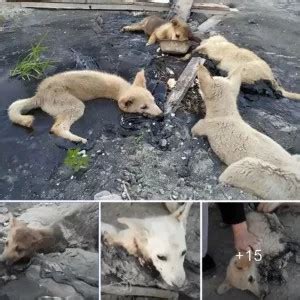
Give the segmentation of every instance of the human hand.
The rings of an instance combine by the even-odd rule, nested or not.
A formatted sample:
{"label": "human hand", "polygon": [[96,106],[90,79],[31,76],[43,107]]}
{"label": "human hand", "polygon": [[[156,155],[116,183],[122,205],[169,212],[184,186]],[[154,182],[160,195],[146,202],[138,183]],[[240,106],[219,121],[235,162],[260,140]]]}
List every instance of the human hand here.
{"label": "human hand", "polygon": [[260,248],[260,244],[261,242],[259,238],[250,232],[248,230],[246,222],[244,222],[237,224],[231,226],[233,230],[235,247],[237,251],[244,251],[246,252],[250,250],[259,250]]}

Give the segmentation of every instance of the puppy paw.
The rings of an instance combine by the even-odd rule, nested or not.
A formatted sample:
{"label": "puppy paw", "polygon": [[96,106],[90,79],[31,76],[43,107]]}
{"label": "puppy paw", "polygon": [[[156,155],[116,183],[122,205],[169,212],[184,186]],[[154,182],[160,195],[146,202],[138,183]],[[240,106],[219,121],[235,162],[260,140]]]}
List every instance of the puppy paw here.
{"label": "puppy paw", "polygon": [[32,128],[33,123],[34,121],[34,117],[32,116],[26,116],[26,120],[24,117],[24,122],[22,122],[22,125],[28,128]]}

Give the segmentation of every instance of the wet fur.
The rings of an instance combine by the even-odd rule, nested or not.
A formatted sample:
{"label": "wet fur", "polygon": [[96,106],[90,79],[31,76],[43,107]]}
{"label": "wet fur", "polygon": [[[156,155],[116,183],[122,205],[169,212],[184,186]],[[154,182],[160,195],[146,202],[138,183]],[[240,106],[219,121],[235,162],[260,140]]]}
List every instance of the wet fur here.
{"label": "wet fur", "polygon": [[87,143],[86,139],[71,133],[70,128],[74,122],[78,120],[84,113],[85,106],[83,102],[99,98],[106,98],[116,100],[120,109],[124,112],[145,114],[153,116],[159,116],[162,112],[155,103],[154,98],[146,88],[146,82],[143,70],[137,73],[133,85],[116,75],[95,71],[71,71],[57,74],[42,81],[37,90],[36,94],[31,98],[19,100],[12,103],[8,110],[8,114],[11,121],[17,124],[27,127],[31,127],[35,118],[31,115],[24,115],[22,114],[36,108],[40,108],[54,118],[55,122],[50,131],[56,135],[74,142],[78,142]]}
{"label": "wet fur", "polygon": [[202,41],[200,45],[193,51],[206,55],[210,58],[218,62],[218,68],[229,73],[228,76],[238,68],[241,69],[242,75],[242,83],[253,84],[260,80],[265,80],[270,81],[274,89],[280,91],[284,97],[291,98],[291,99],[300,100],[300,93],[292,93],[287,91],[282,87],[279,84],[275,78],[270,66],[262,59],[253,52],[244,48],[240,48],[234,44],[225,39],[223,36],[217,35]]}
{"label": "wet fur", "polygon": [[48,252],[55,247],[58,243],[58,241],[62,236],[55,227],[35,228],[29,226],[25,223],[11,216],[10,223],[10,227],[7,239],[4,250],[0,258],[0,260],[5,262],[8,264],[12,264],[18,261],[23,258],[29,258],[33,256],[37,253],[44,253]]}
{"label": "wet fur", "polygon": [[144,19],[140,22],[129,25],[122,28],[122,31],[126,31],[130,32],[141,31],[145,33],[149,37],[147,45],[153,44],[162,40],[173,40],[184,41],[192,39],[192,33],[187,23],[177,17],[173,18],[172,20],[168,22],[157,16],[149,16]]}
{"label": "wet fur", "polygon": [[[259,270],[259,264],[263,261],[257,262],[253,259],[249,260],[249,254],[243,253],[243,255],[240,259],[236,256],[232,257],[227,268],[226,277],[223,283],[219,286],[218,291],[219,294],[223,294],[233,287],[241,290],[249,290],[259,298],[263,300],[269,292],[269,288],[266,282],[261,278]],[[264,261],[268,256],[268,259],[275,258],[285,251],[286,245],[282,240],[284,237],[283,228],[275,214],[265,214],[254,212],[252,212],[247,214],[246,218],[249,231],[257,236],[261,241],[260,254],[261,252]],[[270,224],[272,224],[272,229],[270,225]]]}
{"label": "wet fur", "polygon": [[297,156],[292,156],[283,148],[277,143],[267,136],[259,132],[247,124],[240,115],[237,106],[237,97],[239,93],[241,81],[240,69],[236,69],[228,78],[220,77],[211,77],[208,71],[205,67],[200,65],[198,71],[198,75],[200,90],[206,106],[206,114],[205,118],[199,121],[192,129],[193,136],[207,136],[210,144],[212,148],[217,155],[228,167],[219,178],[220,182],[232,185],[251,192],[264,199],[269,199],[273,200],[278,199],[299,199],[300,193],[300,164]]}
{"label": "wet fur", "polygon": [[[185,232],[188,214],[191,206],[191,202],[181,206],[170,215],[157,217],[152,217],[143,219],[129,218],[119,218],[118,222],[127,226],[129,228],[122,230],[118,230],[114,227],[108,224],[102,224],[101,229],[103,237],[106,243],[112,246],[121,246],[126,249],[128,253],[137,257],[145,262],[151,262],[159,272],[164,280],[170,285],[175,285],[179,287],[183,285],[185,280],[185,273],[183,267],[184,254],[182,257],[182,251],[186,251]],[[168,257],[168,261],[160,261],[157,255],[164,255]]]}

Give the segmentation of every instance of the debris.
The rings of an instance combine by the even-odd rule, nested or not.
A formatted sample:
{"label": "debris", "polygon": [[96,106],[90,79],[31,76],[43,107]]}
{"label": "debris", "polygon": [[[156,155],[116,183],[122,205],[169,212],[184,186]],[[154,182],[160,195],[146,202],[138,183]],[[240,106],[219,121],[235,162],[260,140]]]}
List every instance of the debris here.
{"label": "debris", "polygon": [[169,89],[173,89],[174,88],[176,84],[176,80],[174,78],[170,78],[167,82],[167,84]]}

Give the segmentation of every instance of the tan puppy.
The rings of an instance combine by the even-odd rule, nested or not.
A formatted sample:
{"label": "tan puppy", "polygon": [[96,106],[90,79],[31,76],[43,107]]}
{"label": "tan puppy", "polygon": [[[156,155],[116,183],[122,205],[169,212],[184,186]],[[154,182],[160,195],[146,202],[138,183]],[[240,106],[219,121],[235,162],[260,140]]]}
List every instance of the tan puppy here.
{"label": "tan puppy", "polygon": [[146,88],[146,81],[143,70],[136,74],[133,85],[118,76],[106,73],[94,71],[73,71],[57,74],[42,81],[37,90],[36,95],[31,98],[16,101],[9,106],[8,113],[9,117],[12,122],[27,127],[31,127],[34,120],[33,115],[22,115],[22,113],[39,107],[54,118],[55,122],[51,129],[51,132],[70,141],[86,143],[87,140],[70,132],[70,126],[83,115],[85,106],[82,102],[100,98],[109,98],[117,101],[119,108],[123,111],[130,113],[138,113],[153,116],[157,116],[162,114],[161,110],[156,104],[152,95]]}
{"label": "tan puppy", "polygon": [[240,115],[237,106],[237,97],[239,92],[241,81],[240,69],[236,69],[228,78],[220,77],[212,77],[208,71],[204,66],[199,65],[198,76],[201,94],[206,106],[206,114],[205,118],[199,121],[192,129],[193,136],[207,136],[210,144],[213,150],[222,161],[229,166],[221,175],[219,180],[224,183],[230,184],[249,191],[264,199],[299,199],[300,195],[300,164],[297,156],[292,156],[277,143],[267,136],[254,129],[245,122]]}
{"label": "tan puppy", "polygon": [[36,229],[29,227],[23,222],[18,220],[11,215],[10,222],[10,228],[4,250],[0,258],[1,261],[4,261],[8,264],[12,264],[18,261],[23,258],[28,258],[32,257],[35,253],[48,251],[49,249],[54,247],[57,242],[57,237],[55,233],[53,228]]}
{"label": "tan puppy", "polygon": [[136,31],[142,31],[149,36],[147,45],[150,45],[162,40],[172,40],[185,41],[193,38],[192,33],[187,23],[175,16],[171,21],[168,22],[157,16],[149,16],[142,20],[142,21],[122,28],[122,31],[129,31],[133,32]]}
{"label": "tan puppy", "polygon": [[256,81],[263,80],[267,80],[271,82],[273,88],[281,92],[283,96],[300,101],[300,93],[292,93],[287,91],[282,87],[279,84],[276,80],[270,66],[263,60],[254,53],[248,49],[240,48],[234,44],[226,40],[223,36],[217,35],[202,41],[200,45],[193,51],[207,55],[211,59],[218,61],[218,68],[229,73],[229,77],[236,68],[242,69],[242,83],[254,84]]}

